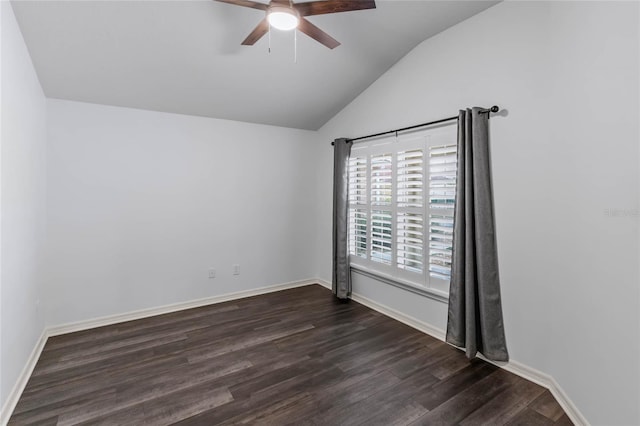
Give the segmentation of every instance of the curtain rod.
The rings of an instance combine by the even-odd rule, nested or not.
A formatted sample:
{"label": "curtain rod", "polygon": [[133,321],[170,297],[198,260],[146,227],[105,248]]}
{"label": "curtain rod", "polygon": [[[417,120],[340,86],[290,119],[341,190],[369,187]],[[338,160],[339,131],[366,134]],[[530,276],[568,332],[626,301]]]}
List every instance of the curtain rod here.
{"label": "curtain rod", "polygon": [[[446,118],[429,122],[411,126],[388,131],[355,138],[351,138],[347,139],[347,142],[351,141],[352,142],[384,135],[389,134],[410,130],[421,127],[437,124],[458,119],[458,116],[454,116]],[[488,109],[481,110],[480,113],[489,113],[491,112],[496,113],[501,109],[495,105]],[[334,142],[331,142],[331,145],[334,145]]]}

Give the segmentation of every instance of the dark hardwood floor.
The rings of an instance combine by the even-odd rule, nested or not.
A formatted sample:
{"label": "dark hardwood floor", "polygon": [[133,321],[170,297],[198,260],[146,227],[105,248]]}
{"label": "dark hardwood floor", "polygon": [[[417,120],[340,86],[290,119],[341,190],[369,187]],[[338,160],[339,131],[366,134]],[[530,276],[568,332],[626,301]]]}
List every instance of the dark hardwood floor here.
{"label": "dark hardwood floor", "polygon": [[548,390],[480,360],[468,361],[463,352],[357,303],[336,303],[328,289],[313,285],[50,338],[9,423],[13,425],[29,424],[48,425],[95,424],[206,425],[224,424],[303,425],[570,425],[570,421]]}

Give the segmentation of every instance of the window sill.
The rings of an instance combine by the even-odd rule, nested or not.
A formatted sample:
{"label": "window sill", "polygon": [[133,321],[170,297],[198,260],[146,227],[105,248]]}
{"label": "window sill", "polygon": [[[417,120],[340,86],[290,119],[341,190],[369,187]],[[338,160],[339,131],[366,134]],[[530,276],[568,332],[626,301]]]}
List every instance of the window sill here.
{"label": "window sill", "polygon": [[436,290],[420,287],[410,282],[378,272],[371,271],[371,270],[361,266],[350,264],[351,271],[356,273],[382,282],[416,294],[444,303],[448,303],[448,294]]}

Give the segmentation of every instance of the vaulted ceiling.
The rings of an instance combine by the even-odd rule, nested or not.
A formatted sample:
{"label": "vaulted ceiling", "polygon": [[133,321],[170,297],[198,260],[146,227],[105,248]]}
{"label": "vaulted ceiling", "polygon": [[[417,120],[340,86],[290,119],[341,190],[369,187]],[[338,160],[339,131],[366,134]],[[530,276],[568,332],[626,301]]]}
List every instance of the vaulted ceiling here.
{"label": "vaulted ceiling", "polygon": [[11,2],[45,93],[48,97],[152,110],[236,120],[312,130],[320,127],[420,42],[493,5],[497,1],[416,1],[378,0],[376,9],[308,17],[310,21],[341,42],[341,46],[331,50],[302,34],[297,34],[297,55],[294,49],[294,32],[272,31],[269,51],[269,37],[265,36],[253,46],[240,46],[241,42],[264,16],[264,12],[208,0],[192,1],[22,1]]}

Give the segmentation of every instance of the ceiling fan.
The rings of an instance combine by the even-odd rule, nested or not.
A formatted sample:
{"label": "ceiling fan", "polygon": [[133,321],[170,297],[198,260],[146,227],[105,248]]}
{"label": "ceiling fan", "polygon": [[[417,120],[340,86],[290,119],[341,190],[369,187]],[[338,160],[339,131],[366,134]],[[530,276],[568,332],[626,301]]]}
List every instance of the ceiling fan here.
{"label": "ceiling fan", "polygon": [[331,49],[341,44],[328,34],[304,18],[307,16],[371,9],[375,8],[375,0],[326,0],[296,3],[290,0],[272,0],[267,4],[257,2],[249,0],[216,0],[216,1],[265,11],[266,16],[247,37],[241,44],[246,45],[253,45],[268,32],[270,26],[282,30],[289,30],[296,29]]}

